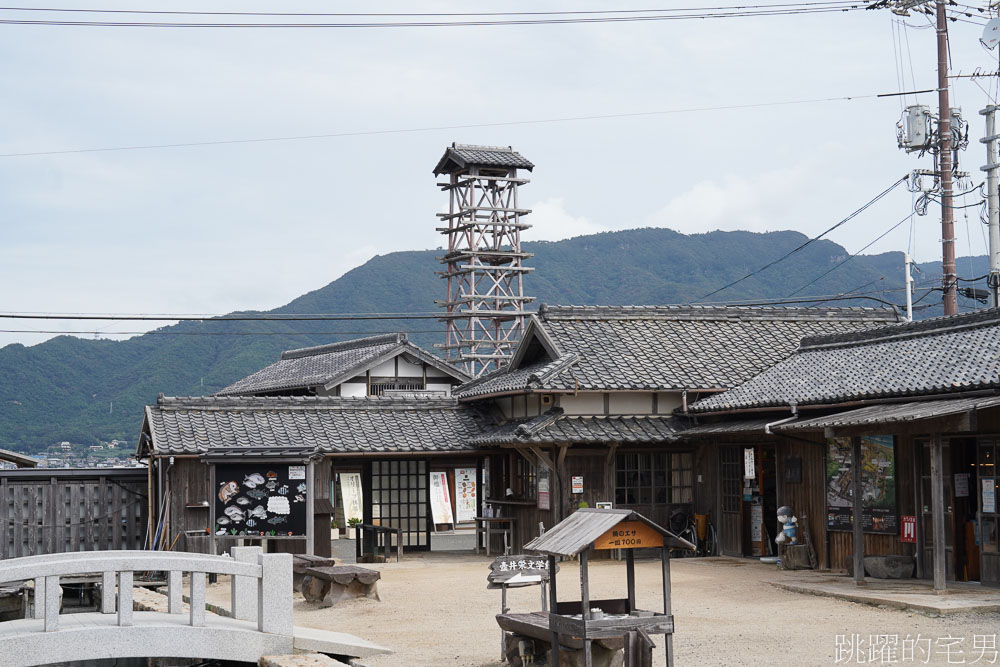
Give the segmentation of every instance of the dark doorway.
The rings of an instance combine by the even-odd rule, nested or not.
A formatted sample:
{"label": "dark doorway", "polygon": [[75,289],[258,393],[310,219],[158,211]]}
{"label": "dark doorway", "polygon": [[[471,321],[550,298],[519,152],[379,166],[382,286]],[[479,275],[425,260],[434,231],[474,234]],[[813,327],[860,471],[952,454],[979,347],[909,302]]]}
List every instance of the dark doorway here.
{"label": "dark doorway", "polygon": [[365,486],[371,490],[371,502],[365,505],[365,522],[400,529],[401,542],[405,550],[428,550],[430,545],[430,517],[428,489],[429,477],[427,461],[401,460],[397,461],[375,461],[368,464],[365,470],[366,475]]}
{"label": "dark doorway", "polygon": [[721,522],[719,528],[720,551],[724,555],[743,556],[742,535],[742,505],[743,469],[742,448],[738,446],[719,446],[721,491]]}

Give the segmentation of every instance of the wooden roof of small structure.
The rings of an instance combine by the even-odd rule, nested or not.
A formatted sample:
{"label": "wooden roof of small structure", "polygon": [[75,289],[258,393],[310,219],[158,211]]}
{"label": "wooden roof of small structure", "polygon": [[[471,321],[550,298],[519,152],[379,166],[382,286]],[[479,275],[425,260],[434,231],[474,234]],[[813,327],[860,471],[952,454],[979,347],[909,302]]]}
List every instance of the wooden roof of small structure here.
{"label": "wooden roof of small structure", "polygon": [[625,521],[641,521],[664,536],[666,546],[674,548],[695,549],[694,545],[631,509],[607,509],[586,508],[578,510],[543,534],[527,543],[524,549],[559,556],[574,556],[588,549],[595,540],[615,526]]}

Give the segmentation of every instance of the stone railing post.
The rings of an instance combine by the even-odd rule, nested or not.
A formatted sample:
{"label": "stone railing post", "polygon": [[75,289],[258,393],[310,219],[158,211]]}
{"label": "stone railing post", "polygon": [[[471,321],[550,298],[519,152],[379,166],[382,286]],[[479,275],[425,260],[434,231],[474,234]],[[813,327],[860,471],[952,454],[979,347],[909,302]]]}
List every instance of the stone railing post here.
{"label": "stone railing post", "polygon": [[114,613],[116,609],[115,597],[116,579],[116,572],[112,571],[103,571],[102,576],[101,605],[101,613],[106,614]]}
{"label": "stone railing post", "polygon": [[133,611],[133,571],[120,571],[118,574],[118,594],[117,598],[118,610],[118,626],[128,626],[132,625]]}
{"label": "stone railing post", "polygon": [[193,627],[201,627],[205,625],[206,619],[206,572],[191,572],[190,577],[190,594],[189,598],[190,614],[190,625]]}
{"label": "stone railing post", "polygon": [[42,604],[44,607],[44,627],[45,633],[58,630],[60,597],[61,589],[59,576],[48,576],[44,578],[44,599],[40,600],[37,596],[37,587],[35,602],[36,608]]}
{"label": "stone railing post", "polygon": [[[233,618],[240,620],[253,621],[258,621],[258,580],[254,577],[233,575],[231,585],[231,606]],[[263,552],[262,548],[258,546],[249,546],[245,547],[232,547],[230,553],[235,561],[242,562],[257,564]]]}
{"label": "stone railing post", "polygon": [[287,553],[277,553],[273,554],[263,554],[258,557],[258,561],[262,567],[262,574],[258,587],[258,631],[272,634],[291,635],[293,631],[293,592],[292,555]]}
{"label": "stone railing post", "polygon": [[33,598],[33,618],[38,619],[44,618],[45,614],[45,577],[37,577],[34,579]]}
{"label": "stone railing post", "polygon": [[176,570],[167,572],[167,580],[168,614],[179,614],[183,613],[183,598],[182,581],[183,571]]}

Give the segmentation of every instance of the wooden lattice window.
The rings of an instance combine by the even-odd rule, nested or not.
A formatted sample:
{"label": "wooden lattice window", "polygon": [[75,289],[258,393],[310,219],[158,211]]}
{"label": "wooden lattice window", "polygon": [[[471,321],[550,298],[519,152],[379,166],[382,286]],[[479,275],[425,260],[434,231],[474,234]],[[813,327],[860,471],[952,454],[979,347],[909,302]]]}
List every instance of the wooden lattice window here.
{"label": "wooden lattice window", "polygon": [[616,454],[616,477],[615,502],[619,505],[654,505],[687,504],[693,501],[693,456],[691,452],[657,453],[634,452]]}

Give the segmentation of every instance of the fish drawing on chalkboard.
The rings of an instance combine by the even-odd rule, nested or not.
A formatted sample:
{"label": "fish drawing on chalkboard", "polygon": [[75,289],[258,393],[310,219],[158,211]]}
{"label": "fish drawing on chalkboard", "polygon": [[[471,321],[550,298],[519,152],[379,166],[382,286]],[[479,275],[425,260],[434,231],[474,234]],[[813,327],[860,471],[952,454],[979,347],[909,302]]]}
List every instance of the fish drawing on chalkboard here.
{"label": "fish drawing on chalkboard", "polygon": [[303,495],[299,494],[294,496],[293,502],[297,503],[302,502],[304,502],[305,499]]}
{"label": "fish drawing on chalkboard", "polygon": [[249,518],[245,521],[245,525],[249,528],[253,528],[256,524],[257,523],[255,519]]}
{"label": "fish drawing on chalkboard", "polygon": [[283,523],[287,520],[287,516],[277,515],[279,516],[273,516],[266,521],[270,524],[275,525]]}
{"label": "fish drawing on chalkboard", "polygon": [[239,492],[239,487],[235,481],[223,482],[217,495],[222,503],[226,503]]}
{"label": "fish drawing on chalkboard", "polygon": [[305,493],[307,489],[307,485],[304,483],[299,483],[296,488],[296,491],[301,494]]}
{"label": "fish drawing on chalkboard", "polygon": [[265,519],[267,515],[266,511],[263,505],[258,505],[248,512],[248,516],[253,517],[260,519]]}
{"label": "fish drawing on chalkboard", "polygon": [[244,512],[239,507],[233,506],[229,506],[225,508],[224,513],[234,522],[242,522],[244,519]]}
{"label": "fish drawing on chalkboard", "polygon": [[239,496],[236,500],[237,505],[244,506],[251,504],[251,500],[243,496]]}
{"label": "fish drawing on chalkboard", "polygon": [[288,494],[289,492],[289,488],[287,485],[283,485],[277,489],[277,493],[284,496]]}
{"label": "fish drawing on chalkboard", "polygon": [[220,525],[225,526],[231,523],[230,519],[226,517],[219,517],[216,522]]}
{"label": "fish drawing on chalkboard", "polygon": [[252,473],[254,474],[246,475],[243,484],[247,489],[253,489],[260,485],[264,484],[265,480],[261,474],[257,473]]}
{"label": "fish drawing on chalkboard", "polygon": [[253,490],[249,491],[245,494],[249,497],[258,500],[264,500],[268,494],[264,490],[258,489]]}
{"label": "fish drawing on chalkboard", "polygon": [[267,489],[272,490],[272,491],[277,488],[277,481],[272,479],[268,481],[265,485]]}
{"label": "fish drawing on chalkboard", "polygon": [[215,534],[218,535],[225,535],[227,532],[225,528],[221,528],[217,530]]}

